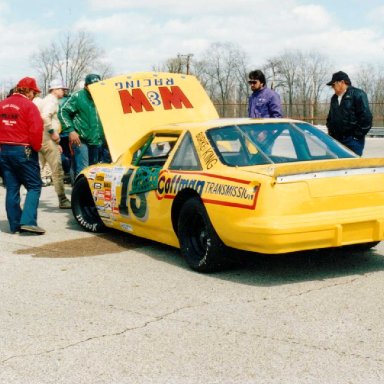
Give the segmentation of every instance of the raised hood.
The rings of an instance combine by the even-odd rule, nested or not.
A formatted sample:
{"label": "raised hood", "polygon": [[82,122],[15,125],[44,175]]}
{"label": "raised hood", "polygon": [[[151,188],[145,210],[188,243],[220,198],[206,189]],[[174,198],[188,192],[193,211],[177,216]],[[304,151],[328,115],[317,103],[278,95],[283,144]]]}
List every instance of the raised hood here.
{"label": "raised hood", "polygon": [[95,102],[103,127],[113,161],[136,141],[156,127],[168,124],[199,121],[219,118],[216,109],[205,91],[195,76],[169,73],[151,72],[144,72],[118,76],[90,85],[89,89]]}

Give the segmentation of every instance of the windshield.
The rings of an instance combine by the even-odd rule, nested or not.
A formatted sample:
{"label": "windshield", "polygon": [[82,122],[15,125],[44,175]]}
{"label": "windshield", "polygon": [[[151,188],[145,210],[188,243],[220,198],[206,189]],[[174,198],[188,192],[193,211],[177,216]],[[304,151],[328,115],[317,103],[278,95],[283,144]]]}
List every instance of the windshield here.
{"label": "windshield", "polygon": [[352,158],[357,156],[325,133],[310,124],[302,122],[278,122],[274,123],[264,123],[228,126],[208,130],[207,135],[210,142],[219,157],[224,164],[231,166],[244,166],[265,164],[272,163],[280,163],[304,161],[344,158]]}

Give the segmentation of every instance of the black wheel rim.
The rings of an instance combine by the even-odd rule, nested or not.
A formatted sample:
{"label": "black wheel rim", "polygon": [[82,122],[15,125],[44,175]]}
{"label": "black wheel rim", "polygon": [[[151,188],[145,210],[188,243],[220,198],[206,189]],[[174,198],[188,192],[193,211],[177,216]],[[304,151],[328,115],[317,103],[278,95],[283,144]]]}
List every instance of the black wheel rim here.
{"label": "black wheel rim", "polygon": [[203,219],[200,215],[196,215],[191,223],[190,230],[191,230],[190,237],[191,245],[195,253],[200,256],[204,256],[209,245],[209,237],[207,229],[206,224]]}

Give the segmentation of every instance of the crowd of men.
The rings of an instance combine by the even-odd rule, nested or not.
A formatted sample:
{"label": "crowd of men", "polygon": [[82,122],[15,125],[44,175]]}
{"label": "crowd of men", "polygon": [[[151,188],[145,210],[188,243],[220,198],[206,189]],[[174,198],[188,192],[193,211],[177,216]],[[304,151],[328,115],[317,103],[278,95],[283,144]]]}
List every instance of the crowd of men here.
{"label": "crowd of men", "polygon": [[[90,74],[85,77],[84,88],[66,97],[67,88],[61,80],[55,79],[49,85],[48,93],[44,98],[38,97],[41,93],[34,78],[26,77],[20,80],[12,90],[7,98],[0,102],[0,165],[4,185],[6,189],[5,206],[11,234],[26,232],[33,234],[44,234],[45,230],[37,225],[37,215],[42,186],[41,168],[48,164],[51,171],[53,184],[58,197],[59,209],[71,209],[70,201],[65,194],[63,165],[66,154],[71,164],[67,171],[71,173],[73,180],[86,166],[102,162],[110,162],[111,160],[100,120],[88,86],[101,80],[100,76],[96,74]],[[25,186],[26,194],[23,206],[21,204],[20,186]],[[59,102],[65,98],[65,102]]]}
{"label": "crowd of men", "polygon": [[[71,209],[71,203],[65,194],[63,165],[71,174],[73,180],[86,166],[102,162],[112,162],[100,120],[88,86],[102,79],[96,74],[89,74],[85,77],[84,88],[66,97],[67,86],[60,80],[54,80],[50,83],[48,93],[44,98],[38,97],[41,93],[34,78],[26,77],[20,80],[7,98],[0,102],[0,167],[6,189],[6,211],[11,233],[27,232],[35,234],[44,234],[45,230],[37,225],[37,212],[42,185],[41,168],[47,163],[52,173],[53,184],[59,200],[59,209]],[[358,155],[362,156],[366,135],[372,126],[372,115],[369,108],[367,95],[363,90],[353,87],[350,78],[345,72],[340,71],[333,74],[332,79],[326,84],[334,89],[327,120],[328,133]],[[249,72],[249,83],[252,93],[249,98],[248,115],[252,118],[283,118],[281,102],[278,94],[267,86],[265,75],[260,69]],[[23,185],[27,191],[23,207],[21,208],[20,189]]]}

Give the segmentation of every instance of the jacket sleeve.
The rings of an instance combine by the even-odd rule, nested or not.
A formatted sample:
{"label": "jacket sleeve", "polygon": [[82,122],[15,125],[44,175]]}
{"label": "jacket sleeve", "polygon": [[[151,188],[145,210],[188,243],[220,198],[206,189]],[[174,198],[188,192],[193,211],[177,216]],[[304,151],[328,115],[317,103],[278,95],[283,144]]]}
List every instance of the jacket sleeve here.
{"label": "jacket sleeve", "polygon": [[334,109],[337,104],[338,106],[337,96],[333,95],[330,102],[329,109],[326,121],[326,126],[328,131],[328,135],[329,135],[334,138],[338,137],[337,136],[337,127],[335,126],[335,122]]}
{"label": "jacket sleeve", "polygon": [[355,136],[361,136],[362,133],[365,136],[372,127],[372,123],[373,117],[369,107],[368,99],[366,93],[361,91],[356,94],[355,101],[355,109],[356,117],[360,131],[361,132],[355,132]]}
{"label": "jacket sleeve", "polygon": [[255,117],[252,112],[252,98],[253,100],[252,96],[249,96],[248,101],[248,117],[253,118]]}
{"label": "jacket sleeve", "polygon": [[278,118],[283,116],[282,111],[280,96],[275,92],[273,92],[269,103],[269,113],[270,117],[274,118]]}
{"label": "jacket sleeve", "polygon": [[43,120],[44,126],[44,131],[47,132],[55,128],[52,123],[54,116],[57,112],[57,105],[53,103],[49,100],[42,104],[41,109],[41,115]]}
{"label": "jacket sleeve", "polygon": [[39,110],[35,104],[31,103],[28,113],[29,125],[29,141],[33,149],[38,152],[42,148],[43,130],[43,121],[40,114]]}
{"label": "jacket sleeve", "polygon": [[74,117],[77,112],[77,99],[76,95],[72,95],[59,109],[59,111],[58,115],[62,128],[62,132],[65,133],[69,133],[75,130],[73,122]]}
{"label": "jacket sleeve", "polygon": [[326,125],[328,132],[329,135],[331,135],[332,128],[331,119],[331,109],[330,107],[326,120]]}

